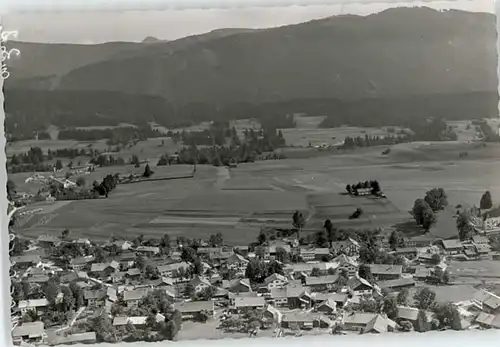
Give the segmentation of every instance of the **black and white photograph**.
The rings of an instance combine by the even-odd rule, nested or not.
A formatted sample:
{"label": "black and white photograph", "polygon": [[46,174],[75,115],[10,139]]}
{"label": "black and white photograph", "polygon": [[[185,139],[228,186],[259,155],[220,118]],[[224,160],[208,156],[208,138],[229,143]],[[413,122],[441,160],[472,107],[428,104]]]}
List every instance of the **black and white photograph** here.
{"label": "black and white photograph", "polygon": [[9,218],[12,340],[15,345],[43,346],[110,343],[327,336],[334,344],[345,335],[398,334],[500,329],[500,186],[495,178],[500,170],[500,131],[496,16],[494,0],[381,3],[361,0],[327,5],[174,10],[11,13],[2,17],[3,30],[15,30],[18,36],[3,43],[2,56],[15,51],[3,63],[8,213]]}

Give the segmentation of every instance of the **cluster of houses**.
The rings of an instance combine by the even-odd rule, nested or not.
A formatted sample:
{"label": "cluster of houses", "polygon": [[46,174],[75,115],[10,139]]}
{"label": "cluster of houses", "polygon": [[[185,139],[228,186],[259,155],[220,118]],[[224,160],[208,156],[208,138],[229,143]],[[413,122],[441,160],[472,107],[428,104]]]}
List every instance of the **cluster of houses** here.
{"label": "cluster of houses", "polygon": [[[416,322],[419,309],[399,305],[397,319],[391,320],[385,314],[360,312],[355,309],[361,300],[420,286],[441,277],[447,271],[446,259],[477,259],[490,255],[488,239],[477,235],[469,242],[431,240],[426,236],[409,240],[404,248],[395,249],[392,253],[405,261],[401,264],[368,264],[372,278],[370,281],[360,276],[359,252],[361,247],[357,241],[350,239],[333,243],[331,248],[306,247],[275,240],[264,246],[213,247],[203,244],[195,250],[203,268],[195,275],[192,270],[193,264],[182,260],[182,246],[171,247],[166,251],[160,247],[137,245],[124,239],[97,246],[87,239],[69,240],[43,234],[21,254],[11,257],[13,279],[29,289],[28,297],[20,299],[12,305],[13,328],[12,335],[15,343],[64,344],[96,341],[95,331],[88,331],[71,333],[73,324],[87,314],[106,314],[115,326],[133,325],[138,328],[143,327],[148,317],[114,313],[112,308],[121,305],[126,312],[133,312],[154,291],[161,291],[181,314],[184,320],[193,320],[202,312],[215,319],[217,310],[223,312],[222,319],[256,310],[260,310],[277,331],[319,329],[331,332],[335,326],[347,332],[380,333],[399,330],[401,321]],[[46,327],[42,318],[50,303],[41,290],[56,275],[61,286],[77,285],[83,292],[83,304],[65,326]],[[500,298],[492,293],[481,291],[469,302],[456,303],[464,317],[464,327],[473,326],[500,328]],[[247,266],[256,257],[265,262],[275,261],[282,251],[299,256],[300,262],[289,262],[282,264],[283,272],[268,275],[262,283],[256,283],[245,277]],[[114,249],[114,253],[107,252],[106,261],[99,261],[92,255],[73,257],[64,263],[50,256],[50,251],[67,243],[73,243],[87,249],[99,247],[103,250]],[[231,270],[231,278],[223,278],[223,270]],[[166,317],[158,311],[155,319],[162,321]],[[145,271],[154,271],[155,278],[145,275]],[[210,287],[211,293],[209,298],[197,294],[206,293]],[[56,300],[62,300],[63,293],[58,293]],[[27,314],[38,319],[25,320]]]}

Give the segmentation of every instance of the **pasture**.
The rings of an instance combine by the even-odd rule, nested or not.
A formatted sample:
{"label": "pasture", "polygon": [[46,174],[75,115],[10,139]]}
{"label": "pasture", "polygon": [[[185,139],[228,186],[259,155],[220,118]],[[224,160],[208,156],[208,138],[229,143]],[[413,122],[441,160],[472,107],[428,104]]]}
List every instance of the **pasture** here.
{"label": "pasture", "polygon": [[[293,211],[303,210],[307,217],[306,230],[318,230],[328,217],[336,226],[356,228],[377,227],[389,229],[412,220],[408,213],[415,199],[423,197],[426,191],[435,187],[443,187],[448,194],[450,206],[461,204],[477,205],[484,191],[489,189],[496,203],[500,194],[500,186],[495,179],[500,167],[500,162],[493,160],[500,147],[491,143],[485,148],[474,144],[454,143],[416,143],[393,146],[390,155],[381,155],[382,148],[376,147],[344,152],[325,152],[323,156],[300,159],[290,159],[243,164],[231,169],[199,165],[194,179],[148,182],[117,186],[107,199],[73,201],[48,209],[49,203],[40,204],[44,210],[30,218],[20,230],[22,234],[35,236],[46,233],[60,234],[63,229],[70,229],[72,234],[107,240],[111,235],[134,238],[143,233],[147,237],[160,236],[167,233],[175,237],[180,235],[195,238],[208,238],[211,233],[221,232],[227,243],[234,244],[245,244],[255,240],[262,226],[266,224],[291,226]],[[388,199],[377,200],[341,195],[346,185],[366,180],[378,180]],[[140,174],[145,170],[128,165],[98,169],[86,177],[87,184],[103,178],[107,173]],[[430,232],[437,235],[452,235],[456,233],[452,211],[444,211],[438,217],[438,223]],[[155,176],[174,176],[191,171],[191,166],[178,165],[158,167],[150,163]],[[9,174],[21,192],[36,188],[36,183],[25,184],[24,180],[29,174]],[[365,211],[360,219],[348,220],[349,216],[359,206]],[[470,154],[467,160],[458,158],[458,151],[467,150]],[[160,142],[156,138],[144,152],[149,151]],[[489,160],[469,160],[477,158]]]}

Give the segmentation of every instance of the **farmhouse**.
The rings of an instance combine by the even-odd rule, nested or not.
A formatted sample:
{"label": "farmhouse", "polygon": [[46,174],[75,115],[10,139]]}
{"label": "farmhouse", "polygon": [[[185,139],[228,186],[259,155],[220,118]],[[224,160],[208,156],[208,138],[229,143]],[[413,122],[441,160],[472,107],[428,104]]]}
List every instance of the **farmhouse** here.
{"label": "farmhouse", "polygon": [[343,325],[345,330],[354,331],[360,331],[365,330],[367,326],[378,314],[372,313],[351,312],[351,313],[344,315],[343,320]]}
{"label": "farmhouse", "polygon": [[222,284],[222,287],[232,293],[241,293],[250,292],[252,291],[249,279],[235,279],[230,281],[224,280]]}
{"label": "farmhouse", "polygon": [[383,316],[379,314],[377,314],[373,319],[368,322],[362,331],[363,334],[372,333],[382,333],[391,332],[395,330],[397,325],[396,323],[388,318]]}
{"label": "farmhouse", "polygon": [[25,314],[29,311],[33,311],[38,312],[41,310],[43,310],[49,306],[49,301],[45,298],[41,299],[23,300],[22,300],[18,302],[18,309],[22,312],[20,313]]}
{"label": "farmhouse", "polygon": [[367,281],[363,278],[360,277],[356,275],[350,278],[347,283],[347,286],[354,294],[359,295],[372,294],[373,288],[373,286]]}
{"label": "farmhouse", "polygon": [[251,311],[255,309],[260,309],[265,307],[266,303],[263,297],[259,296],[238,296],[233,299],[234,305],[233,309],[237,312],[239,313]]}
{"label": "farmhouse", "polygon": [[179,262],[181,263],[176,263],[159,266],[157,266],[157,270],[158,270],[161,276],[169,277],[173,277],[173,274],[182,268],[186,270],[190,268],[190,264],[189,264],[185,262]]}
{"label": "farmhouse", "polygon": [[341,254],[332,260],[332,263],[337,264],[338,264],[335,268],[346,271],[350,276],[352,276],[356,274],[358,270],[359,266],[358,261],[357,263],[354,259],[343,254]]}
{"label": "farmhouse", "polygon": [[13,264],[13,268],[16,269],[25,270],[32,266],[36,265],[42,261],[40,260],[42,260],[40,255],[32,254],[34,255],[28,255],[14,256],[10,257],[10,259]]}
{"label": "farmhouse", "polygon": [[195,294],[196,293],[199,293],[208,288],[211,287],[211,283],[206,279],[199,276],[195,276],[189,283],[194,289]]}
{"label": "farmhouse", "polygon": [[189,302],[175,303],[174,308],[180,311],[183,319],[188,319],[193,318],[197,314],[205,310],[210,316],[214,316],[214,310],[215,306],[213,301],[195,301],[193,302]]}
{"label": "farmhouse", "polygon": [[13,329],[12,334],[13,339],[13,343],[17,345],[21,344],[24,342],[28,343],[32,343],[41,342],[45,334],[44,323],[39,321],[27,323],[20,325]]}
{"label": "farmhouse", "polygon": [[360,245],[357,241],[352,239],[353,238],[348,238],[347,240],[334,242],[332,244],[332,249],[335,254],[343,254],[349,256],[349,257],[359,255]]}
{"label": "farmhouse", "polygon": [[138,307],[140,301],[147,297],[148,293],[148,289],[136,289],[138,290],[134,290],[126,291],[124,292],[123,299],[126,304],[128,308],[137,307]]}
{"label": "farmhouse", "polygon": [[397,256],[402,256],[410,260],[417,258],[418,250],[416,247],[411,247],[409,248],[399,248],[393,253]]}
{"label": "farmhouse", "polygon": [[105,278],[111,275],[111,274],[119,269],[119,263],[115,261],[111,261],[110,263],[94,263],[92,264],[90,272],[95,275],[99,276],[101,278]]}
{"label": "farmhouse", "polygon": [[320,328],[324,329],[331,328],[332,324],[331,320],[324,316],[320,314],[309,312],[293,312],[284,315],[282,319],[282,327],[290,329],[307,329]]}
{"label": "farmhouse", "polygon": [[452,255],[462,253],[464,248],[463,244],[458,240],[440,240],[435,242],[441,246],[448,255]]}
{"label": "farmhouse", "polygon": [[305,282],[306,286],[310,288],[313,291],[323,291],[330,290],[334,288],[334,285],[337,281],[339,277],[338,275],[326,275],[328,276],[310,277],[306,277]]}
{"label": "farmhouse", "polygon": [[234,253],[231,256],[226,259],[224,263],[225,263],[228,268],[244,273],[246,269],[246,267],[249,261],[241,255]]}
{"label": "farmhouse", "polygon": [[399,278],[401,279],[390,280],[377,282],[377,285],[382,289],[400,290],[404,288],[408,288],[416,286],[415,285],[415,280],[412,278]]}
{"label": "farmhouse", "polygon": [[474,300],[482,305],[484,313],[485,312],[491,314],[500,314],[500,297],[486,290],[482,289],[481,288],[474,296]]}
{"label": "farmhouse", "polygon": [[286,277],[276,273],[275,273],[265,278],[264,283],[268,290],[270,290],[273,288],[279,288],[284,286],[289,282]]}
{"label": "farmhouse", "polygon": [[435,239],[435,238],[429,235],[421,235],[413,237],[412,237],[406,240],[405,242],[406,246],[411,248],[416,247],[418,248],[423,247],[429,247],[431,244]]}
{"label": "farmhouse", "polygon": [[315,309],[316,311],[321,312],[325,314],[330,315],[336,312],[337,308],[337,306],[336,302],[332,299],[327,299],[318,305]]}
{"label": "farmhouse", "polygon": [[375,264],[371,264],[370,266],[371,272],[375,279],[378,280],[389,280],[398,279],[401,277],[402,271],[402,266],[400,265],[391,265]]}

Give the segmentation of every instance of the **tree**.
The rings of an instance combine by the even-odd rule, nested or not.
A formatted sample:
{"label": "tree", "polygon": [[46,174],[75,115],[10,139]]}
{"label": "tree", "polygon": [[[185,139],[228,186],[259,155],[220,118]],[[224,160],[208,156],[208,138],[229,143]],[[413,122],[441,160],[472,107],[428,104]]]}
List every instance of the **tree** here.
{"label": "tree", "polygon": [[414,205],[411,212],[417,224],[423,226],[427,232],[436,222],[436,217],[433,210],[427,202],[426,200],[422,199],[418,199],[414,201]]}
{"label": "tree", "polygon": [[153,173],[154,172],[150,169],[149,164],[146,164],[145,169],[143,175],[143,176],[147,178],[150,177]]}
{"label": "tree", "polygon": [[76,183],[79,187],[84,187],[86,183],[85,177],[81,176],[77,178]]}
{"label": "tree", "polygon": [[298,211],[296,211],[293,215],[293,227],[297,230],[298,234],[298,238],[300,238],[300,234],[302,230],[305,225],[305,219],[302,213]]}
{"label": "tree", "polygon": [[7,196],[10,200],[15,193],[16,191],[16,186],[14,182],[8,178],[6,187],[7,189]]}
{"label": "tree", "polygon": [[480,209],[488,209],[492,208],[493,205],[491,193],[488,191],[486,191],[482,196],[480,202]]}
{"label": "tree", "polygon": [[130,163],[136,167],[139,167],[140,165],[140,161],[138,157],[136,156],[138,155],[133,155],[131,159]]}
{"label": "tree", "polygon": [[417,317],[417,320],[415,324],[415,330],[419,332],[426,332],[430,330],[431,328],[430,322],[428,320],[426,312],[423,310],[419,310]]}
{"label": "tree", "polygon": [[187,247],[183,247],[181,253],[181,259],[186,262],[191,263],[195,262],[198,258],[197,254],[194,248],[186,246]]}
{"label": "tree", "polygon": [[391,234],[389,238],[389,244],[392,250],[397,250],[395,249],[399,246],[400,240],[400,236],[398,231],[396,230],[394,230]]}
{"label": "tree", "polygon": [[223,238],[221,233],[219,232],[220,233],[212,234],[210,235],[209,242],[212,248],[213,247],[218,247],[223,245]]}
{"label": "tree", "polygon": [[382,310],[388,317],[389,319],[394,320],[397,318],[398,313],[398,309],[397,307],[398,303],[396,298],[388,296],[384,298]]}
{"label": "tree", "polygon": [[460,212],[456,219],[456,223],[459,234],[459,238],[461,241],[465,241],[471,239],[474,233],[474,228],[471,223],[470,218],[471,220],[471,216],[470,211],[466,210],[462,210],[464,211]]}
{"label": "tree", "polygon": [[442,282],[445,284],[449,284],[451,280],[451,276],[448,270],[445,270],[442,274]]}
{"label": "tree", "polygon": [[330,248],[332,247],[333,241],[335,241],[335,234],[334,227],[330,219],[326,219],[324,223],[324,229],[326,230],[328,243]]}
{"label": "tree", "polygon": [[63,167],[61,160],[58,159],[56,162],[55,167],[56,170],[58,171],[62,169]]}
{"label": "tree", "polygon": [[433,209],[428,209],[423,212],[423,217],[422,215],[423,221],[422,226],[426,232],[429,232],[430,228],[437,222],[437,219],[435,213],[431,210]]}
{"label": "tree", "polygon": [[210,316],[208,312],[205,310],[203,310],[199,312],[195,315],[195,321],[203,323],[207,322]]}
{"label": "tree", "polygon": [[443,188],[434,188],[429,191],[426,192],[426,195],[424,199],[434,212],[436,212],[442,210],[448,205],[447,196]]}
{"label": "tree", "polygon": [[276,250],[276,260],[277,260],[283,263],[286,263],[290,261],[290,256],[288,252],[282,247],[277,247]]}
{"label": "tree", "polygon": [[202,275],[204,270],[202,262],[201,262],[198,257],[192,264],[192,271],[194,275]]}
{"label": "tree", "polygon": [[358,273],[360,277],[366,279],[368,282],[372,283],[374,282],[374,278],[371,272],[371,270],[370,266],[365,264],[361,264],[359,267]]}
{"label": "tree", "polygon": [[406,332],[410,332],[413,331],[413,326],[411,322],[406,320],[404,320],[400,322],[400,324],[402,331]]}
{"label": "tree", "polygon": [[424,288],[421,288],[415,293],[414,298],[415,303],[417,308],[424,310],[427,310],[432,308],[435,304],[436,293],[428,288],[426,287],[422,287]]}
{"label": "tree", "polygon": [[185,286],[184,291],[184,296],[190,298],[195,294],[195,290],[194,286],[190,283],[189,283]]}
{"label": "tree", "polygon": [[436,253],[431,256],[431,260],[434,265],[438,265],[441,261],[441,256],[438,254]]}
{"label": "tree", "polygon": [[352,194],[352,188],[350,184],[347,184],[346,189],[346,190],[348,194]]}
{"label": "tree", "polygon": [[62,239],[66,239],[69,236],[70,232],[68,229],[64,229],[61,233],[61,237]]}
{"label": "tree", "polygon": [[318,267],[314,267],[311,272],[311,276],[313,277],[317,277],[321,276],[321,271]]}
{"label": "tree", "polygon": [[400,305],[406,306],[408,303],[409,294],[409,290],[407,288],[403,288],[398,294],[396,298],[397,304]]}
{"label": "tree", "polygon": [[435,312],[436,319],[439,321],[439,328],[450,328],[454,330],[461,330],[461,320],[460,315],[457,308],[451,303],[443,304],[437,306]]}
{"label": "tree", "polygon": [[376,180],[372,181],[371,182],[371,193],[374,195],[376,195],[380,193],[381,191],[380,185],[378,181]]}

